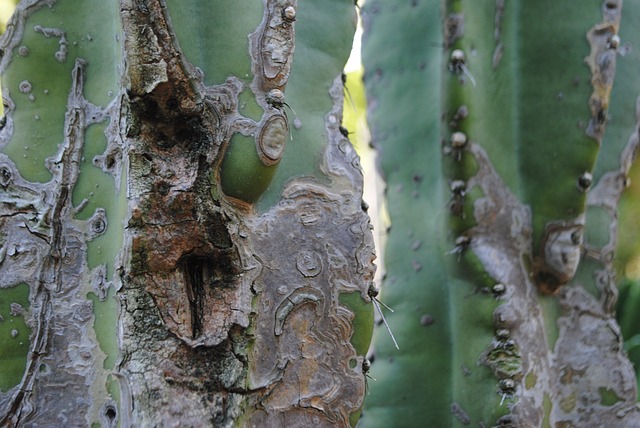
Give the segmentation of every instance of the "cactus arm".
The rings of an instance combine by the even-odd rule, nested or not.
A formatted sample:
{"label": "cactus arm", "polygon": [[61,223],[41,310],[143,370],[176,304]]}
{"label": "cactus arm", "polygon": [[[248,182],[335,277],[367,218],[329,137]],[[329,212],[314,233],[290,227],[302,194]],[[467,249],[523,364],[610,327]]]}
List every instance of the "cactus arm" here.
{"label": "cactus arm", "polygon": [[[584,211],[585,193],[578,189],[577,181],[581,174],[591,171],[598,151],[601,135],[590,137],[586,132],[591,120],[588,103],[583,102],[595,91],[590,85],[591,73],[582,60],[590,54],[585,32],[602,20],[600,9],[601,2],[594,1],[570,19],[558,19],[544,32],[536,30],[533,25],[526,25],[527,16],[547,16],[562,17],[572,12],[564,5],[542,2],[534,5],[521,2],[519,6],[520,22],[519,76],[520,144],[520,163],[524,180],[525,201],[531,204],[534,219],[534,233],[540,237],[546,222],[557,220],[571,220]],[[553,146],[550,150],[540,150],[546,143]],[[548,66],[559,72],[548,73]],[[555,126],[544,126],[552,122]]]}
{"label": "cactus arm", "polygon": [[290,139],[287,143],[287,148],[274,177],[272,184],[258,203],[258,208],[261,212],[274,203],[290,176],[312,176],[320,179],[325,174],[319,166],[324,152],[323,142],[316,135],[328,135],[327,124],[336,129],[341,124],[342,113],[335,114],[334,101],[327,91],[333,87],[335,78],[340,75],[349,56],[350,48],[344,41],[353,39],[356,27],[356,17],[353,2],[338,0],[331,0],[326,2],[312,2],[300,3],[296,17],[296,52],[292,66],[293,73],[287,86],[286,101],[290,108],[285,106],[290,128]]}
{"label": "cactus arm", "polygon": [[[585,193],[578,183],[581,176],[591,173],[602,138],[611,81],[603,83],[599,79],[604,73],[592,57],[613,53],[605,46],[607,37],[612,37],[617,29],[617,22],[605,25],[595,2],[593,8],[582,9],[569,23],[550,24],[544,31],[526,21],[531,16],[565,16],[569,11],[562,5],[537,3],[533,5],[517,3],[503,7],[501,14],[492,15],[496,8],[484,5],[449,2],[451,15],[456,7],[464,12],[464,34],[452,44],[447,52],[460,51],[464,54],[464,69],[475,76],[476,85],[460,70],[453,71],[456,76],[450,80],[449,98],[444,107],[448,118],[452,118],[462,105],[467,106],[468,118],[459,121],[451,132],[460,131],[471,141],[479,142],[487,151],[503,180],[533,211],[534,253],[543,274],[553,282],[565,283],[574,272],[558,272],[561,268],[547,266],[544,247],[555,239],[552,230],[558,225],[581,229],[584,222]],[[474,172],[469,160],[451,166],[453,178],[465,180]],[[595,41],[592,54],[585,35],[591,27],[606,27]],[[593,112],[582,102],[593,94],[598,94],[600,110]],[[561,71],[551,75],[546,71],[551,64]],[[550,150],[542,150],[546,141],[556,142]],[[606,73],[615,71],[615,52],[610,67]],[[521,142],[508,147],[504,142],[508,140]],[[450,54],[446,53],[450,70],[453,66]],[[592,71],[582,62],[583,58],[594,67]],[[518,38],[515,42],[507,38],[509,32]],[[545,126],[555,115],[554,126]],[[592,78],[598,82],[595,88],[591,83]],[[506,123],[498,128],[495,123]],[[509,105],[501,105],[504,99]]]}

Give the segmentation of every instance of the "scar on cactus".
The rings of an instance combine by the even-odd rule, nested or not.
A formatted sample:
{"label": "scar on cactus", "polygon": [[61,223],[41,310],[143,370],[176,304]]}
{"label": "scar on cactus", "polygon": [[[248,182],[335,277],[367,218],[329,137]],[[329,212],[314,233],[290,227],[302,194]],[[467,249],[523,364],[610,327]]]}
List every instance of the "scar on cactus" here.
{"label": "scar on cactus", "polygon": [[537,284],[540,291],[545,294],[554,294],[563,285],[568,283],[574,276],[578,267],[581,257],[583,241],[583,224],[577,222],[574,224],[552,224],[547,226],[545,236],[542,242],[541,257],[534,261],[534,271]]}

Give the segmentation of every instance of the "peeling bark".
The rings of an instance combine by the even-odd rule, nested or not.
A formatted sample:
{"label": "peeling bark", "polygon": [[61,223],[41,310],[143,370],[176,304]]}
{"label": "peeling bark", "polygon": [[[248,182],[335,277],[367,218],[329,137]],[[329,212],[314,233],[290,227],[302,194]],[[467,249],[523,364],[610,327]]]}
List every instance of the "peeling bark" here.
{"label": "peeling bark", "polygon": [[[368,216],[362,212],[360,195],[352,190],[363,184],[356,153],[338,128],[342,105],[342,82],[338,76],[331,91],[335,108],[327,115],[326,125],[330,140],[325,156],[324,169],[333,182],[331,187],[305,178],[289,183],[283,194],[283,201],[267,213],[257,218],[251,226],[253,237],[247,236],[259,261],[259,274],[252,286],[260,296],[257,310],[255,339],[250,354],[249,386],[260,391],[254,398],[258,410],[251,416],[250,423],[257,426],[349,426],[349,415],[361,407],[365,389],[363,366],[364,356],[358,356],[350,342],[353,332],[351,323],[355,315],[349,308],[339,303],[339,294],[358,292],[369,303],[368,288],[375,274],[371,263],[375,257]],[[300,246],[272,251],[273,241],[286,242],[293,238]]]}
{"label": "peeling bark", "polygon": [[601,144],[607,120],[607,113],[611,89],[613,85],[615,70],[617,49],[620,42],[618,33],[621,16],[622,0],[604,1],[602,6],[603,22],[592,27],[587,34],[587,38],[591,47],[591,51],[585,62],[589,65],[592,74],[591,81],[594,90],[589,102],[591,117],[586,133]]}
{"label": "peeling bark", "polygon": [[[585,289],[585,284],[575,282],[561,289],[558,298],[562,313],[557,322],[559,330],[555,343],[549,343],[543,317],[545,311],[537,297],[537,289],[530,273],[531,259],[531,215],[528,208],[520,204],[502,182],[491,165],[485,152],[479,145],[471,144],[468,148],[479,164],[479,171],[467,182],[467,188],[480,187],[484,195],[474,203],[474,215],[477,225],[467,234],[471,248],[489,275],[502,285],[499,296],[501,304],[494,313],[496,336],[479,361],[490,368],[499,380],[498,391],[511,400],[513,413],[501,419],[502,423],[520,424],[576,426],[606,425],[617,426],[636,426],[640,420],[640,410],[637,405],[637,388],[634,371],[622,348],[622,337],[613,313],[616,292],[611,254],[615,245],[615,211],[625,178],[638,147],[638,133],[636,129],[621,157],[621,170],[605,174],[589,197],[589,205],[605,207],[611,214],[611,240],[600,253],[593,249],[586,251],[602,263],[602,268],[593,272],[596,284],[600,284],[601,296],[598,300]],[[551,414],[545,414],[545,399],[551,403]]]}

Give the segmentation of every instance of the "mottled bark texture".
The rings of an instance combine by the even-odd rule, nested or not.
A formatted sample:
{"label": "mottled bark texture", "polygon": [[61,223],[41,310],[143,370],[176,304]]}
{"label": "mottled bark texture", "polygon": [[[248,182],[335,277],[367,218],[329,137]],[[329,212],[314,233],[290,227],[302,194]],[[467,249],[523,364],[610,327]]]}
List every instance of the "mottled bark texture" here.
{"label": "mottled bark texture", "polygon": [[[374,252],[369,220],[361,205],[362,175],[354,149],[340,131],[343,83],[338,75],[326,94],[334,105],[324,118],[326,149],[317,166],[321,178],[291,177],[275,206],[258,212],[253,199],[225,193],[220,168],[232,136],[237,133],[255,138],[257,155],[265,167],[277,166],[291,137],[284,96],[294,60],[296,0],[265,0],[263,21],[250,37],[250,54],[254,76],[250,89],[232,75],[219,86],[205,86],[203,73],[183,56],[163,0],[122,0],[119,4],[122,32],[110,36],[123,43],[123,61],[112,68],[119,73],[120,89],[107,107],[97,107],[83,98],[86,70],[93,65],[81,57],[61,59],[75,62],[58,153],[45,163],[53,178],[45,183],[27,181],[9,156],[0,153],[1,289],[28,284],[30,305],[24,315],[31,332],[26,371],[19,384],[0,395],[0,426],[44,426],[48,424],[122,426],[349,426],[361,408],[365,391],[364,356],[352,345],[357,310],[368,312],[372,305],[368,292],[374,273]],[[85,131],[91,124],[108,121],[106,150],[92,161],[119,184],[122,177],[126,206],[117,224],[107,223],[106,213],[117,205],[97,209],[87,220],[76,220],[76,213],[84,207],[73,204],[71,195],[80,175]],[[88,292],[102,299],[115,289],[118,303],[116,365],[110,370],[93,328],[96,319]],[[124,241],[109,281],[104,265],[88,268],[86,243],[109,230],[119,230]],[[4,39],[4,69],[22,44],[25,21],[43,6],[57,7],[54,0],[22,2]],[[240,115],[238,94],[251,90],[264,113],[258,121]],[[12,139],[15,88],[5,92],[6,122],[2,131],[3,147]],[[65,29],[40,28],[43,35],[60,39],[57,59],[68,44]],[[344,305],[342,296],[358,294],[362,308]],[[266,184],[254,183],[261,192]]]}

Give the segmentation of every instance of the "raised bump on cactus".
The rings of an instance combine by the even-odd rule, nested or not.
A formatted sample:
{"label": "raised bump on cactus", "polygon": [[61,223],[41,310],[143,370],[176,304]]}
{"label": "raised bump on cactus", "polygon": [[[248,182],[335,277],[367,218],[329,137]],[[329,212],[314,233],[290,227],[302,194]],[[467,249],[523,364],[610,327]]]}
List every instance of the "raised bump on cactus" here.
{"label": "raised bump on cactus", "polygon": [[558,224],[548,223],[545,237],[543,239],[543,247],[540,252],[542,257],[533,266],[535,277],[540,291],[547,294],[551,294],[557,291],[559,287],[569,282],[574,276],[578,268],[581,258],[583,250],[583,239],[584,219],[571,224]]}

